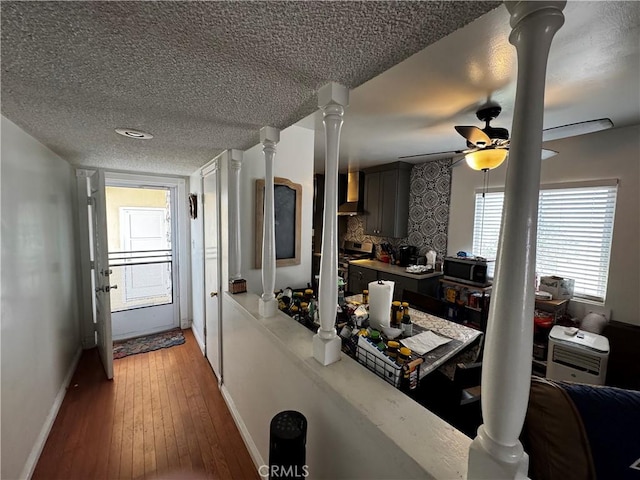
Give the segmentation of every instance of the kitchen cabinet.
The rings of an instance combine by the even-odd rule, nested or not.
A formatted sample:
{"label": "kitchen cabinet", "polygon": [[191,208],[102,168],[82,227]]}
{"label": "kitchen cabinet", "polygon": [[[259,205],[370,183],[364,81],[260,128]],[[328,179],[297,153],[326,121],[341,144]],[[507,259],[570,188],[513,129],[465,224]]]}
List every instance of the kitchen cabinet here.
{"label": "kitchen cabinet", "polygon": [[393,300],[402,300],[404,290],[408,290],[432,296],[437,296],[438,288],[438,283],[441,273],[421,274],[411,274],[406,272],[404,268],[387,264],[374,260],[358,260],[350,262],[349,266],[348,285],[347,291],[357,294],[368,288],[368,283],[379,280],[394,281],[394,289]]}
{"label": "kitchen cabinet", "polygon": [[365,190],[364,194],[365,210],[365,234],[396,238],[401,238],[407,236],[409,209],[410,175],[412,165],[404,162],[396,162],[394,163],[365,169]]}
{"label": "kitchen cabinet", "polygon": [[436,295],[437,297],[438,285],[436,278],[418,279],[385,273],[379,271],[379,279],[382,280],[394,281],[394,292],[393,299],[400,301],[402,300],[404,290],[407,290],[424,294],[435,297]]}
{"label": "kitchen cabinet", "polygon": [[349,266],[348,283],[347,290],[355,294],[360,293],[364,290],[368,289],[368,283],[378,280],[378,272],[375,270],[358,266],[351,265]]}

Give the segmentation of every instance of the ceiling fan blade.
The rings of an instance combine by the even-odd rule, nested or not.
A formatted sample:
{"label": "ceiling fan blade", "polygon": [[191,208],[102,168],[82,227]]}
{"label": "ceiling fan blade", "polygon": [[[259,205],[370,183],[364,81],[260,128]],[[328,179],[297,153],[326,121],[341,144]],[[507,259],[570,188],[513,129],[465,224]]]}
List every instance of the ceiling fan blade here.
{"label": "ceiling fan blade", "polygon": [[466,150],[458,150],[454,151],[450,151],[438,152],[428,153],[409,155],[397,157],[400,159],[412,158],[419,157],[437,155],[443,155],[448,154],[455,155],[463,153],[466,153]]}
{"label": "ceiling fan blade", "polygon": [[554,156],[558,154],[559,152],[552,150],[543,148],[541,153],[541,159],[544,160],[545,160]]}
{"label": "ceiling fan blade", "polygon": [[613,127],[613,122],[608,118],[603,118],[601,119],[591,120],[564,125],[543,130],[543,135],[542,140],[544,142],[581,135],[595,132],[611,128]]}
{"label": "ceiling fan blade", "polygon": [[487,134],[477,127],[473,126],[455,126],[456,131],[465,138],[472,144],[478,146],[484,146],[491,145],[491,140]]}

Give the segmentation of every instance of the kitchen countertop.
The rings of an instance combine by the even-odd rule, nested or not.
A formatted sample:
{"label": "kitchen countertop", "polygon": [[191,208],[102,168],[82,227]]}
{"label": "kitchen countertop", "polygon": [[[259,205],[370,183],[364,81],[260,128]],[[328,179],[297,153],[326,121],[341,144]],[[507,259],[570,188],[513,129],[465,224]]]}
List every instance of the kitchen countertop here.
{"label": "kitchen countertop", "polygon": [[402,276],[413,279],[420,280],[442,276],[443,272],[438,272],[418,274],[410,273],[406,271],[406,267],[402,267],[395,265],[393,265],[375,260],[363,259],[361,260],[354,260],[349,262],[350,265],[358,266],[368,268],[387,273]]}

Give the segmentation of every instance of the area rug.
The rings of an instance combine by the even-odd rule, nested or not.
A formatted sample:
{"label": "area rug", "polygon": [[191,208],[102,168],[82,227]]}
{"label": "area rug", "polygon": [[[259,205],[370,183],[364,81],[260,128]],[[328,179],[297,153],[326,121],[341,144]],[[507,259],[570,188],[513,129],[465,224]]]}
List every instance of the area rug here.
{"label": "area rug", "polygon": [[181,329],[177,328],[172,330],[155,334],[135,338],[118,342],[114,342],[113,347],[113,358],[117,359],[136,354],[144,353],[185,343],[185,339]]}

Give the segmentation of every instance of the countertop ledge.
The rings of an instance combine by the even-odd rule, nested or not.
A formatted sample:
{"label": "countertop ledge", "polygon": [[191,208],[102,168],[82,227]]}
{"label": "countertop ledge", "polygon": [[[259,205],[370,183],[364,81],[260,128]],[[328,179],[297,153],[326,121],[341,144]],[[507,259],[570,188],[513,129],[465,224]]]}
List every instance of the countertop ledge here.
{"label": "countertop ledge", "polygon": [[442,276],[442,272],[418,274],[410,273],[406,271],[406,267],[402,267],[381,262],[377,260],[361,259],[363,260],[356,260],[348,262],[351,265],[368,268],[386,273],[397,275],[417,280],[427,279]]}

